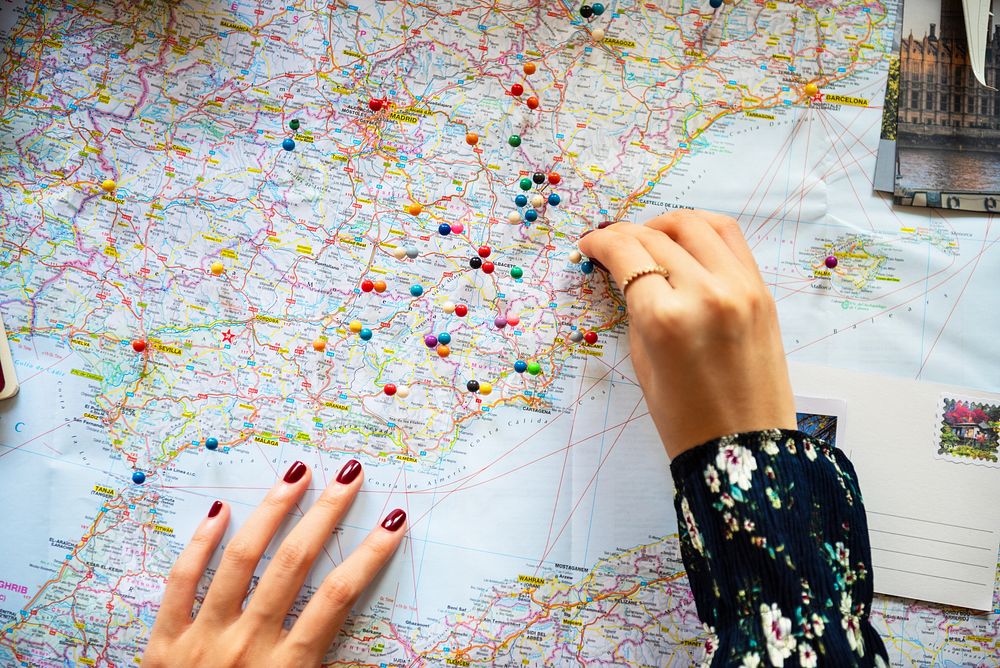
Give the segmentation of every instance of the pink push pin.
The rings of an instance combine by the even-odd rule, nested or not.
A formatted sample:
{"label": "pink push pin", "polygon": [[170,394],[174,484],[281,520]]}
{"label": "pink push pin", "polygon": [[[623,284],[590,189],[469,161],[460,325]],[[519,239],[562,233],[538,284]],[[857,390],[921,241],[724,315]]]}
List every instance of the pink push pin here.
{"label": "pink push pin", "polygon": [[500,329],[504,328],[508,324],[508,320],[504,316],[500,315],[495,318],[494,323],[497,328]]}
{"label": "pink push pin", "polygon": [[451,224],[451,232],[454,234],[461,234],[464,230],[464,224],[457,222]]}
{"label": "pink push pin", "polygon": [[838,266],[838,260],[836,256],[831,255],[826,257],[824,263],[827,268],[832,269]]}

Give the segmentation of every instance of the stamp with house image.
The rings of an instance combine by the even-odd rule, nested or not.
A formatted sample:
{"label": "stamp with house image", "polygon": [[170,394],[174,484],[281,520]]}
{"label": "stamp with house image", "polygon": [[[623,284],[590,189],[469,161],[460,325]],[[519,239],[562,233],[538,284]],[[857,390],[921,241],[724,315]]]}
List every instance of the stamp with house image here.
{"label": "stamp with house image", "polygon": [[1000,467],[998,460],[998,450],[1000,450],[1000,405],[968,399],[944,396],[941,400],[936,439],[938,457],[952,461]]}

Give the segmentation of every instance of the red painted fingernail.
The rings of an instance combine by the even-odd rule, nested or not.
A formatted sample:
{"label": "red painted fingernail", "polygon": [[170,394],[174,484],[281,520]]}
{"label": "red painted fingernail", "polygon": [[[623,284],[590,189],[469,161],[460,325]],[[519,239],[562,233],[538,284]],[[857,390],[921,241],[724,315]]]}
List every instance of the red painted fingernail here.
{"label": "red painted fingernail", "polygon": [[352,459],[343,466],[336,478],[337,482],[345,485],[349,484],[355,480],[361,472],[362,468],[361,464],[356,460]]}
{"label": "red painted fingernail", "polygon": [[223,505],[221,501],[216,500],[212,505],[208,513],[208,518],[213,518],[217,516],[221,512]]}
{"label": "red painted fingernail", "polygon": [[598,224],[597,229],[604,229],[616,223],[618,221],[602,221],[602,222]]}
{"label": "red painted fingernail", "polygon": [[388,514],[381,524],[384,529],[394,532],[398,530],[406,521],[406,513],[401,509],[395,509]]}
{"label": "red painted fingernail", "polygon": [[283,479],[286,483],[292,484],[299,481],[304,475],[307,469],[306,465],[300,461],[296,461],[291,466],[286,473]]}
{"label": "red painted fingernail", "polygon": [[580,235],[580,239],[584,238],[586,236],[594,231],[593,229],[588,229]]}

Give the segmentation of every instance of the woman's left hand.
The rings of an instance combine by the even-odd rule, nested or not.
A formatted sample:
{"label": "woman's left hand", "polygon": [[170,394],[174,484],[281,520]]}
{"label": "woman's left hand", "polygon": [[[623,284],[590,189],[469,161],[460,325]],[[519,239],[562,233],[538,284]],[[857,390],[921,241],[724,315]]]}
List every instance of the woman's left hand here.
{"label": "woman's left hand", "polygon": [[318,666],[358,597],[393,554],[405,535],[406,517],[402,510],[392,511],[345,560],[326,577],[290,630],[284,630],[284,621],[318,555],[355,498],[362,482],[361,465],[353,460],[347,464],[281,544],[244,607],[253,574],[265,550],[282,523],[307,489],[312,475],[306,465],[297,461],[271,490],[226,547],[218,569],[197,616],[191,620],[197,586],[230,520],[229,506],[216,501],[170,572],[164,597],[143,660],[144,668],[174,666],[253,667]]}

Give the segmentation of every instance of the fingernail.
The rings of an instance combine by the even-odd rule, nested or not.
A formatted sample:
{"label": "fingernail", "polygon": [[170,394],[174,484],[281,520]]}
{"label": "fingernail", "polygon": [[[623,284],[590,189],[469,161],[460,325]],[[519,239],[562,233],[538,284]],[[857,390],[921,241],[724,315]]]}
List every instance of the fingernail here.
{"label": "fingernail", "polygon": [[306,465],[300,461],[296,461],[291,466],[286,473],[283,479],[286,483],[292,484],[299,481],[304,475],[307,469]]}
{"label": "fingernail", "polygon": [[608,271],[606,267],[599,261],[593,258],[589,258],[590,262],[597,268],[607,272]]}
{"label": "fingernail", "polygon": [[213,518],[217,516],[221,512],[223,505],[221,501],[216,500],[212,505],[208,513],[208,518]]}
{"label": "fingernail", "polygon": [[352,459],[344,465],[336,477],[336,481],[341,484],[347,485],[354,481],[358,476],[362,469],[360,462],[356,460]]}
{"label": "fingernail", "polygon": [[381,524],[382,527],[387,530],[393,532],[397,531],[406,521],[406,513],[401,509],[395,509],[388,514]]}
{"label": "fingernail", "polygon": [[580,235],[580,239],[584,238],[586,236],[594,231],[595,230],[590,229],[584,232]]}

